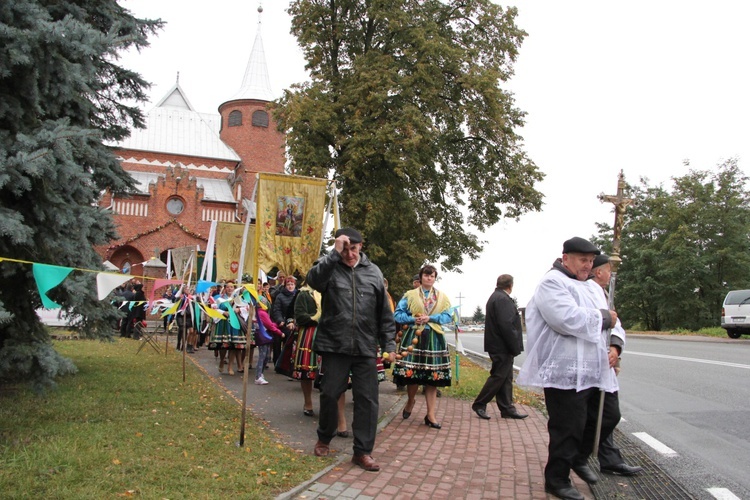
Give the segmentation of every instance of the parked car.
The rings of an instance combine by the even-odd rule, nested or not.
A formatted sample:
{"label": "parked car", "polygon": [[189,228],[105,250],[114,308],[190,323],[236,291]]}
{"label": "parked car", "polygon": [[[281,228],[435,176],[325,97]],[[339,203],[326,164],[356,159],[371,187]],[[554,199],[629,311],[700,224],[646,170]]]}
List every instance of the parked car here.
{"label": "parked car", "polygon": [[728,293],[725,298],[722,309],[721,320],[721,327],[725,329],[729,337],[734,339],[739,338],[742,334],[750,335],[750,290],[733,290]]}

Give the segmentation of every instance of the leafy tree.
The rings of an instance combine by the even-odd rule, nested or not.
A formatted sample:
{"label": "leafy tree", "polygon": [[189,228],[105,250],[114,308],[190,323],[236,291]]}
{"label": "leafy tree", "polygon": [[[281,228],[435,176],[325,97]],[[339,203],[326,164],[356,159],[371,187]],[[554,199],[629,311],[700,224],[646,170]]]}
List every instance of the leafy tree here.
{"label": "leafy tree", "polygon": [[[722,302],[728,290],[750,287],[750,198],[746,189],[747,179],[733,158],[718,166],[715,172],[692,170],[686,175],[673,179],[673,187],[670,192],[662,187],[649,187],[646,180],[641,180],[640,186],[629,187],[629,195],[637,202],[626,214],[622,242],[623,262],[618,273],[616,305],[626,326],[635,324],[650,330],[683,328],[692,329],[717,325]],[[611,227],[601,224],[600,235],[611,242]]]}
{"label": "leafy tree", "polygon": [[[55,353],[46,330],[34,313],[41,303],[28,261],[85,269],[101,269],[101,260],[93,248],[116,236],[110,212],[96,207],[101,192],[108,188],[119,192],[129,188],[132,182],[104,142],[125,138],[131,126],[143,126],[143,118],[136,106],[124,104],[145,100],[147,83],[137,74],[115,65],[118,52],[133,47],[139,50],[147,46],[147,36],[159,28],[162,22],[136,19],[114,0],[16,0],[0,4],[0,235],[0,257],[22,262],[3,261],[0,265],[0,374],[2,380],[22,379],[34,382],[38,387],[53,384],[55,376],[76,371],[71,362]],[[116,316],[111,306],[98,302],[92,273],[74,273],[50,295],[68,311],[83,315],[82,334],[89,337],[109,337]]]}
{"label": "leafy tree", "polygon": [[342,220],[361,229],[367,240],[367,253],[383,269],[397,295],[410,287],[410,276],[426,262],[441,259],[444,269],[457,269],[466,254],[473,259],[481,251],[481,243],[470,229],[484,230],[504,217],[517,218],[527,211],[540,209],[543,197],[533,186],[544,177],[522,149],[522,140],[515,130],[523,125],[524,113],[515,107],[512,94],[500,87],[513,73],[512,67],[526,33],[515,26],[516,8],[502,8],[488,0],[337,0],[296,0],[291,3],[292,28],[305,54],[312,81],[289,89],[275,109],[280,129],[286,132],[292,168],[300,174],[334,179],[341,190]]}
{"label": "leafy tree", "polygon": [[477,323],[484,322],[485,318],[485,315],[480,306],[477,306],[473,314],[472,319],[473,321]]}

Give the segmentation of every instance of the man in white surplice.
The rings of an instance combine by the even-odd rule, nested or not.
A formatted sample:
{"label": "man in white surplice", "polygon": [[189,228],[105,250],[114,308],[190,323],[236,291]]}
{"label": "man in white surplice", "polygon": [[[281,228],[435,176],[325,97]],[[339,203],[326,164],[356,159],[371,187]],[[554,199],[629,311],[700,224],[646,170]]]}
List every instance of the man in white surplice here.
{"label": "man in white surplice", "polygon": [[[607,333],[610,328],[621,329],[616,312],[608,308],[606,297],[601,287],[588,278],[595,256],[601,253],[597,247],[583,238],[576,237],[564,242],[562,258],[557,260],[539,283],[526,309],[527,343],[527,356],[517,379],[518,385],[544,387],[545,403],[548,411],[549,455],[545,470],[545,490],[563,499],[583,499],[582,494],[571,484],[569,475],[572,468],[587,483],[594,484],[599,478],[586,464],[588,457],[592,451],[600,398],[599,391],[618,392],[618,382],[608,354]],[[606,398],[601,435],[604,439],[610,434],[620,419],[619,406],[607,404]]]}

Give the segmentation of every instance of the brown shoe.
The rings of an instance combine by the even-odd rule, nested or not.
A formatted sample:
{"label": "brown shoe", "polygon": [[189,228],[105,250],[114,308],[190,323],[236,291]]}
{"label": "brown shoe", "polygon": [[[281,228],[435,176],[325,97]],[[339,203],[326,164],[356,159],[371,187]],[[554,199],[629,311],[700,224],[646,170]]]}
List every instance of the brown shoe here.
{"label": "brown shoe", "polygon": [[329,448],[329,444],[325,443],[321,442],[323,441],[317,440],[319,441],[315,444],[314,451],[315,456],[321,457],[328,456],[329,454],[330,449]]}
{"label": "brown shoe", "polygon": [[380,469],[380,467],[370,455],[353,455],[352,462],[367,471],[378,472]]}

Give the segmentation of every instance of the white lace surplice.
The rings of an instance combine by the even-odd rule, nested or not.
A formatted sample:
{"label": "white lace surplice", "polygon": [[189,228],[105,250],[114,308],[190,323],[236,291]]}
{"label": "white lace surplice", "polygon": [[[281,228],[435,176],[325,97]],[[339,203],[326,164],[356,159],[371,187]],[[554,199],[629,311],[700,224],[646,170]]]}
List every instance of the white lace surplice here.
{"label": "white lace surplice", "polygon": [[[527,343],[526,350],[527,356],[517,379],[518,385],[581,390],[596,387],[611,393],[619,389],[614,370],[609,367],[606,333],[601,331],[602,319],[601,309],[609,309],[603,290],[593,280],[579,281],[571,278],[556,270],[550,270],[541,281],[526,309]],[[624,339],[625,335],[618,321],[613,331]]]}

